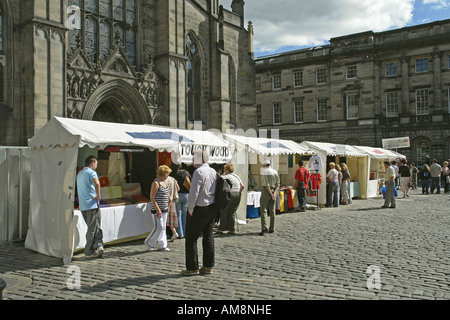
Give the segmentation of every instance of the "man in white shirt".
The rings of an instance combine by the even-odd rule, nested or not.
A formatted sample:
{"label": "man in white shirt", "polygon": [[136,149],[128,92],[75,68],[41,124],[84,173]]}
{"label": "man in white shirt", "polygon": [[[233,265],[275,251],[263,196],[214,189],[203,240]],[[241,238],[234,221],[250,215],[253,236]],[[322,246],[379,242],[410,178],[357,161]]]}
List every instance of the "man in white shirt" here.
{"label": "man in white shirt", "polygon": [[431,183],[430,192],[433,193],[435,189],[437,190],[437,194],[440,194],[440,183],[441,177],[442,167],[438,164],[436,159],[434,159],[432,164],[430,167],[431,179]]}
{"label": "man in white shirt", "polygon": [[[214,242],[213,231],[214,219],[218,210],[216,204],[214,203],[216,186],[217,172],[208,165],[209,156],[207,152],[199,150],[194,153],[194,166],[197,168],[193,174],[188,199],[188,212],[189,216],[187,220],[185,248],[186,254],[186,270],[181,271],[183,275],[210,274],[214,265]],[[198,238],[203,233],[203,239],[202,243],[203,249],[203,267],[199,269],[197,245]]]}

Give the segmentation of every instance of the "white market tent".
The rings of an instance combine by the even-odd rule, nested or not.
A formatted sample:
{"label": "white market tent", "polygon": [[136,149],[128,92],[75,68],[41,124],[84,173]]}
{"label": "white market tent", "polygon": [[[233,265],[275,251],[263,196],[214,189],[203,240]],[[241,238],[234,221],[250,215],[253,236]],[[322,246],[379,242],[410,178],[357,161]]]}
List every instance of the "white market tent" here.
{"label": "white market tent", "polygon": [[[272,167],[277,168],[280,164],[280,156],[293,155],[297,154],[304,155],[312,155],[314,152],[310,149],[295,142],[290,140],[251,137],[239,135],[227,134],[223,134],[224,139],[233,143],[235,149],[234,156],[231,162],[234,165],[235,173],[239,175],[244,183],[246,191],[248,188],[248,184],[249,164],[259,167],[264,160],[269,159],[272,161]],[[239,221],[245,221],[247,205],[246,201],[241,200],[237,215]],[[259,172],[254,174],[258,176]]]}
{"label": "white market tent", "polygon": [[[212,133],[207,131],[183,130],[147,125],[138,125],[101,122],[54,117],[28,142],[32,150],[31,157],[31,181],[29,227],[25,243],[26,248],[48,255],[64,259],[65,264],[71,263],[74,247],[74,202],[77,158],[79,149],[86,145],[92,148],[104,148],[109,145],[146,147],[153,151],[155,150],[171,152],[180,152],[181,144],[192,144],[192,148],[196,146],[208,146],[212,148],[228,148],[229,144]],[[148,225],[146,229],[150,231],[152,226]]]}
{"label": "white market tent", "polygon": [[354,146],[355,148],[364,152],[369,155],[369,162],[368,166],[369,170],[369,175],[367,189],[367,198],[375,197],[378,196],[381,185],[380,184],[380,180],[383,176],[385,170],[383,162],[386,161],[390,161],[398,159],[405,159],[407,158],[403,155],[393,151],[381,148],[374,147],[358,146]]}
{"label": "white market tent", "polygon": [[[366,193],[369,173],[368,166],[368,154],[349,145],[306,141],[299,144],[315,151],[316,154],[320,156],[323,166],[319,172],[321,176],[321,180],[318,203],[322,205],[326,204],[326,174],[328,170],[326,166],[327,162],[327,156],[333,156],[346,157],[346,162],[352,177],[352,181],[357,180],[351,183],[351,195],[358,195],[362,198],[367,198]],[[314,198],[308,197],[308,201],[314,203],[318,198]]]}

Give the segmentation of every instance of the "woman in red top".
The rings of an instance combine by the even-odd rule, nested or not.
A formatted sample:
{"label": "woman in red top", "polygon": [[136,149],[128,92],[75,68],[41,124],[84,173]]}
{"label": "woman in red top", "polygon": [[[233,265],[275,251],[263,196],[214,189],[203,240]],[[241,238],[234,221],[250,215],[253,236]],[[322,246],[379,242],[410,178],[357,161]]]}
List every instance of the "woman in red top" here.
{"label": "woman in red top", "polygon": [[304,167],[304,162],[300,160],[298,164],[299,164],[299,169],[296,171],[295,178],[296,179],[295,186],[297,188],[298,200],[299,198],[300,211],[302,212],[306,211],[306,188],[308,187],[308,183],[310,176],[310,175],[309,171],[305,168]]}

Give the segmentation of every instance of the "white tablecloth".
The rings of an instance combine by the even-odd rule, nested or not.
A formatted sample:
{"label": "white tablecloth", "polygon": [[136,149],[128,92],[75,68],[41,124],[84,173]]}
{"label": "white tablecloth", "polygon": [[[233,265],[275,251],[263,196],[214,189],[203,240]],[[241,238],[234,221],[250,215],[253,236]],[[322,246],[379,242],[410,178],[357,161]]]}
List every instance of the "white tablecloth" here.
{"label": "white tablecloth", "polygon": [[253,191],[247,193],[247,205],[252,205],[256,208],[259,208],[260,206],[261,191]]}
{"label": "white tablecloth", "polygon": [[[103,241],[105,244],[111,242],[121,239],[142,235],[151,231],[153,227],[151,216],[149,203],[138,203],[140,204],[101,208],[101,226],[103,233]],[[74,210],[74,250],[85,248],[86,240],[85,238],[87,227],[80,210]]]}

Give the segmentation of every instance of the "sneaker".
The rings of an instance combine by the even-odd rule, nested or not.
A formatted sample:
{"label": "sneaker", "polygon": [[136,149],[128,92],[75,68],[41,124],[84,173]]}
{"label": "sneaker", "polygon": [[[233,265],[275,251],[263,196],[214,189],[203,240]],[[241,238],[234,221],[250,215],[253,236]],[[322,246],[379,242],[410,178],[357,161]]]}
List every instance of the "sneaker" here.
{"label": "sneaker", "polygon": [[212,268],[202,267],[201,269],[200,267],[199,273],[202,274],[212,274]]}
{"label": "sneaker", "polygon": [[155,251],[157,250],[153,247],[150,247],[145,241],[144,244],[147,250],[150,251]]}
{"label": "sneaker", "polygon": [[94,255],[99,258],[103,256],[104,250],[103,246],[99,246],[96,250]]}
{"label": "sneaker", "polygon": [[172,242],[178,238],[179,237],[177,233],[175,233],[175,235],[174,233],[170,239],[171,243]]}
{"label": "sneaker", "polygon": [[199,275],[197,274],[199,274],[199,270],[198,269],[196,270],[182,270],[181,274],[185,276]]}
{"label": "sneaker", "polygon": [[268,231],[269,230],[266,229],[262,230],[259,234],[260,236],[264,236]]}
{"label": "sneaker", "polygon": [[163,251],[170,252],[171,250],[169,248],[165,247],[166,248],[161,248],[157,251]]}

